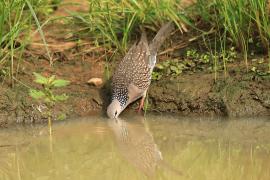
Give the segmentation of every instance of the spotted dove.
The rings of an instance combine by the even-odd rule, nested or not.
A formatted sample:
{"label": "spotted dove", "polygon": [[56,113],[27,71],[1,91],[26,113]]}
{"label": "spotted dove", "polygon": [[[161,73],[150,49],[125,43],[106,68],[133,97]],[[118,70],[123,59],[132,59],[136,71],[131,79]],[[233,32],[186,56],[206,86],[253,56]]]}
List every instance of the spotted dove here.
{"label": "spotted dove", "polygon": [[174,28],[172,21],[162,26],[150,44],[148,45],[146,34],[143,29],[140,41],[136,43],[131,47],[126,55],[119,64],[112,78],[112,100],[110,104],[107,109],[107,114],[109,118],[117,118],[122,111],[131,103],[135,101],[140,98],[142,98],[139,106],[139,110],[143,107],[145,96],[151,82],[151,75],[156,62],[157,51],[163,43],[164,41],[170,34]]}

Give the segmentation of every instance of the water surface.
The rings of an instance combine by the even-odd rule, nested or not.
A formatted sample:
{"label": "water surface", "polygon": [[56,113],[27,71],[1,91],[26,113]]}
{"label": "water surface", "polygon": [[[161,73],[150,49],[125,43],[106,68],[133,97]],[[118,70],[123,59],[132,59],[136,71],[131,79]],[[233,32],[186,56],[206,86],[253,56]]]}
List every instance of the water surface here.
{"label": "water surface", "polygon": [[0,133],[0,180],[59,180],[68,179],[72,180],[107,179],[123,180],[130,179],[163,179],[226,180],[230,179],[241,180],[270,180],[270,121],[266,118],[254,118],[232,119],[186,117],[158,115],[148,115],[144,117],[136,114],[128,114],[117,120],[107,120],[106,118],[94,117],[83,118],[54,124],[52,138],[48,134],[47,125],[28,126],[24,127],[20,126],[9,129],[2,129]]}

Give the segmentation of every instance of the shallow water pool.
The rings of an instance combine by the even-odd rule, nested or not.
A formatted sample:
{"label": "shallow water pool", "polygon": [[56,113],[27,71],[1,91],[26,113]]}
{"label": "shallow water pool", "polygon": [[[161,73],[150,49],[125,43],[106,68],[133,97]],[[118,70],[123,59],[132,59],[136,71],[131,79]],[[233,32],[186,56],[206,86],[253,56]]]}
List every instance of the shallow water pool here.
{"label": "shallow water pool", "polygon": [[103,180],[150,179],[160,179],[225,180],[233,179],[238,180],[270,180],[270,122],[268,118],[223,119],[214,117],[209,118],[172,116],[168,115],[149,115],[143,116],[135,114],[127,114],[116,120],[109,120],[98,116],[78,119],[53,124],[53,133],[51,138],[48,134],[48,129],[46,125],[25,126],[19,126],[8,129],[2,129],[0,133],[0,180],[7,180],[80,180],[99,179]]}

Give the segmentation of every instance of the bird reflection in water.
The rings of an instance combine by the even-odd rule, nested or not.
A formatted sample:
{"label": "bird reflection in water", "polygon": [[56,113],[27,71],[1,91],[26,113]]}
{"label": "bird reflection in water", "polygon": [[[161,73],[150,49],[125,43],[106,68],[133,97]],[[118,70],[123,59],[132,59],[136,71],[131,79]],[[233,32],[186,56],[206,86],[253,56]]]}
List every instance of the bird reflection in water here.
{"label": "bird reflection in water", "polygon": [[155,175],[156,170],[158,166],[161,166],[172,171],[178,175],[183,175],[180,171],[175,170],[167,165],[163,160],[162,154],[155,143],[153,136],[149,130],[146,126],[145,121],[142,116],[136,116],[128,121],[119,118],[113,119],[108,120],[109,125],[113,131],[115,135],[116,141],[121,154],[122,154],[127,161],[141,171],[146,175],[151,177]]}

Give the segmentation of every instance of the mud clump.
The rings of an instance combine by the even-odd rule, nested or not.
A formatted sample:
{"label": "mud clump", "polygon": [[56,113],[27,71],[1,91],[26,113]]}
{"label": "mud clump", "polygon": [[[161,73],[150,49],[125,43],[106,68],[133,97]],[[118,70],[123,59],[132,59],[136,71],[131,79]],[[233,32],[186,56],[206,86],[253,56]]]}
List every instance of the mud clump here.
{"label": "mud clump", "polygon": [[4,87],[1,87],[0,90],[1,91],[0,96],[0,127],[5,127],[11,124],[18,123],[32,123],[36,121],[34,120],[42,121],[42,119],[39,115],[37,117],[38,113],[35,113],[35,109],[33,105],[28,101],[28,97],[26,95],[25,91],[18,88],[16,90]]}

